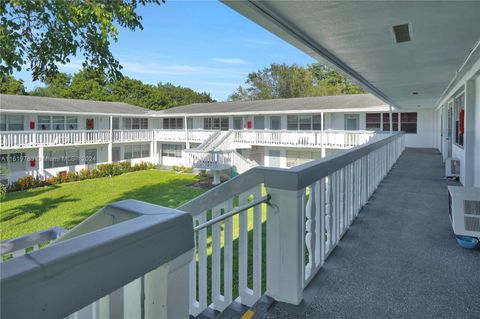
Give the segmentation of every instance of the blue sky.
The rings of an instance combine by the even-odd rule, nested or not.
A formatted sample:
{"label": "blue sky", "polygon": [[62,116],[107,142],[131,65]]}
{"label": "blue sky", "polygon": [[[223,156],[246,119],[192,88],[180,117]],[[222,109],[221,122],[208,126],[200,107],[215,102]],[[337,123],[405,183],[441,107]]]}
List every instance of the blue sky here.
{"label": "blue sky", "polygon": [[[124,29],[120,30],[119,41],[111,46],[112,51],[123,66],[123,74],[141,80],[146,83],[170,82],[176,85],[186,86],[198,91],[206,91],[219,101],[225,100],[239,85],[243,85],[248,73],[266,67],[273,62],[304,65],[314,62],[309,56],[217,1],[168,1],[160,6],[151,5],[140,8],[139,12],[143,17],[144,30],[133,32]],[[32,83],[29,71],[23,71],[13,75],[24,80],[28,90],[43,85],[39,82]],[[72,58],[71,64],[60,67],[61,71],[73,73],[81,67],[82,56]]]}

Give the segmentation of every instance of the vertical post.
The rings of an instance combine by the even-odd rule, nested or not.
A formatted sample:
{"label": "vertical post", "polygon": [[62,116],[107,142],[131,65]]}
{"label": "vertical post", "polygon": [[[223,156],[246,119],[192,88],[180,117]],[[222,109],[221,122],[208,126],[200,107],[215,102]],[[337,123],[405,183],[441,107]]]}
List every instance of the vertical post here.
{"label": "vertical post", "polygon": [[186,145],[186,149],[189,149],[190,147],[190,145],[188,135],[188,128],[187,121],[187,117],[185,114],[184,119],[184,123],[185,135]]}
{"label": "vertical post", "polygon": [[44,147],[39,147],[38,152],[38,174],[41,179],[45,179],[44,162]]}
{"label": "vertical post", "polygon": [[324,132],[324,114],[325,113],[321,112],[321,156],[322,158],[325,157],[325,153]]}
{"label": "vertical post", "polygon": [[110,122],[109,138],[108,151],[108,163],[112,163],[113,161],[113,116],[110,116],[109,122]]}
{"label": "vertical post", "polygon": [[267,193],[271,195],[271,201],[273,205],[267,207],[267,236],[266,243],[267,265],[267,290],[266,294],[278,301],[284,302],[296,305],[300,304],[303,298],[303,284],[304,278],[303,260],[304,256],[303,237],[303,211],[304,207],[302,191],[291,191],[267,187]]}
{"label": "vertical post", "polygon": [[392,105],[389,104],[389,126],[390,134],[394,133],[393,132],[393,126],[392,109]]}

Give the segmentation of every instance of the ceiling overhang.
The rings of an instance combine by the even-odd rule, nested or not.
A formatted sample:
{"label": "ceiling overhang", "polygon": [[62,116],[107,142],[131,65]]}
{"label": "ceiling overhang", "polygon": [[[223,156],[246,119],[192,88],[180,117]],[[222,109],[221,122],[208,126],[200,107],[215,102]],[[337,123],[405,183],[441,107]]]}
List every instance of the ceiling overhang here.
{"label": "ceiling overhang", "polygon": [[[335,67],[384,101],[396,107],[405,108],[417,107],[428,108],[434,107],[456,73],[480,39],[480,1],[304,1],[283,1],[223,0],[225,4],[316,59]],[[397,44],[393,26],[408,24],[411,40]]]}

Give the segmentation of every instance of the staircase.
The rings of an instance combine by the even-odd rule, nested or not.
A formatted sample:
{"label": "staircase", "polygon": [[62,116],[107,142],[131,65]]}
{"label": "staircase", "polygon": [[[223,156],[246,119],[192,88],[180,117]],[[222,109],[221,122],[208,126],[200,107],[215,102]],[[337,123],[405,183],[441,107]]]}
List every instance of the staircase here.
{"label": "staircase", "polygon": [[248,307],[244,305],[237,301],[233,301],[226,309],[221,312],[208,308],[196,317],[190,316],[190,318],[201,319],[243,319],[264,318],[268,311],[276,303],[274,299],[264,294],[252,307]]}

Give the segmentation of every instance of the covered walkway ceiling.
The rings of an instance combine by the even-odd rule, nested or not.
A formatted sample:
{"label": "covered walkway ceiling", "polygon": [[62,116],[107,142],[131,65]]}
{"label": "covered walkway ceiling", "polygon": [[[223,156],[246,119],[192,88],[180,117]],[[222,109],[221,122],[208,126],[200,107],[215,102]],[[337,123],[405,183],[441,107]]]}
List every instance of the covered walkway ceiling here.
{"label": "covered walkway ceiling", "polygon": [[[455,74],[480,39],[480,1],[283,1],[223,0],[225,4],[257,23],[318,60],[327,62],[346,73],[373,93],[392,105],[402,108],[420,107],[425,108],[433,108]],[[397,43],[393,26],[408,25],[408,31],[402,35],[410,36],[410,41]]]}

